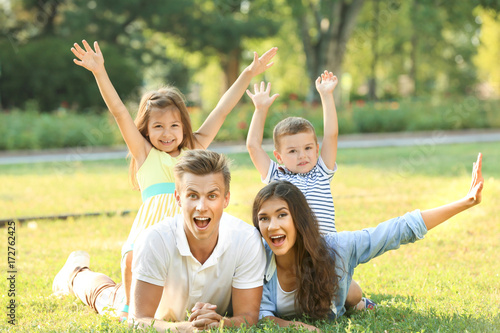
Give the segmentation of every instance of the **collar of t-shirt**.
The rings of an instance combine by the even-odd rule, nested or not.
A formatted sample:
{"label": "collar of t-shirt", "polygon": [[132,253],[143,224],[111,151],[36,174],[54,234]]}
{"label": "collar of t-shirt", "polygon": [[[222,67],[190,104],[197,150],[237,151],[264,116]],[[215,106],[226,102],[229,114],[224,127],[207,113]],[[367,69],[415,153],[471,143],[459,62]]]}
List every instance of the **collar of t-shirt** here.
{"label": "collar of t-shirt", "polygon": [[[223,213],[219,224],[219,231],[218,240],[216,245],[212,253],[202,266],[211,266],[216,264],[219,257],[221,257],[224,253],[229,247],[232,241],[229,232],[228,228],[226,227],[227,219],[226,213]],[[176,244],[181,256],[186,256],[191,257],[195,260],[197,260],[193,255],[190,248],[184,228],[184,217],[182,213],[175,216],[176,229],[175,227]]]}

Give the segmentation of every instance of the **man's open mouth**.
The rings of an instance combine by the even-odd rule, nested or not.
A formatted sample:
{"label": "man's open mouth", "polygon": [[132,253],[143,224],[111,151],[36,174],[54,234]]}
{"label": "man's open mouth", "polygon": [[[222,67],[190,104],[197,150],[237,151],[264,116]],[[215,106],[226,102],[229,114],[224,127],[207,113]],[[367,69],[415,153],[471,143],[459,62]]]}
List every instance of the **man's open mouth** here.
{"label": "man's open mouth", "polygon": [[206,229],[208,226],[211,220],[210,218],[206,217],[196,217],[195,216],[194,221],[196,225],[199,229]]}

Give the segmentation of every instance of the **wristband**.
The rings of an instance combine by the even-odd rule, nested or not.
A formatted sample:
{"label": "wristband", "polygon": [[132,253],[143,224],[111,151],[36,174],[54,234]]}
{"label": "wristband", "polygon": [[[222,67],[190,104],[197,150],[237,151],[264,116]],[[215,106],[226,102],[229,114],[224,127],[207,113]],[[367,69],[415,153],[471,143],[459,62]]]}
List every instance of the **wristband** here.
{"label": "wristband", "polygon": [[127,313],[129,312],[129,305],[125,304],[122,309],[121,311]]}

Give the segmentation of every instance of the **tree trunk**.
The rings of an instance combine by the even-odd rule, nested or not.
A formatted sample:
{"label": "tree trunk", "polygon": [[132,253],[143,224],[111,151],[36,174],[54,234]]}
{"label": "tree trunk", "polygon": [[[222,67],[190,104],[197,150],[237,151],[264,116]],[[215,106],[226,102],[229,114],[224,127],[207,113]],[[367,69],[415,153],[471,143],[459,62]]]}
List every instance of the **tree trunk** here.
{"label": "tree trunk", "polygon": [[373,28],[373,32],[372,47],[373,57],[371,65],[371,77],[369,80],[369,97],[371,101],[377,100],[376,91],[377,82],[376,77],[376,69],[378,61],[379,55],[378,47],[379,31],[379,27],[380,23],[379,20],[379,16],[380,0],[374,0],[374,13]]}
{"label": "tree trunk", "polygon": [[[298,23],[306,57],[307,69],[308,76],[311,84],[307,97],[307,101],[316,101],[320,99],[316,91],[314,81],[325,70],[332,71],[340,80],[342,73],[342,65],[346,49],[346,46],[354,28],[357,18],[365,0],[339,1],[323,0],[318,3],[308,2],[309,6],[307,9],[301,1],[288,0],[293,10],[293,14]],[[341,90],[339,85],[335,90],[335,97],[340,103]],[[316,35],[311,36],[310,31],[317,31]]]}
{"label": "tree trunk", "polygon": [[224,72],[224,81],[223,92],[227,91],[231,85],[235,82],[239,75],[240,71],[240,63],[241,49],[237,48],[232,50],[229,54],[227,54],[222,57],[221,66]]}
{"label": "tree trunk", "polygon": [[411,13],[412,24],[411,50],[410,59],[411,57],[411,65],[409,73],[410,78],[413,82],[414,86],[413,91],[413,97],[417,96],[418,81],[417,78],[417,66],[418,40],[418,29],[419,31],[418,24],[418,0],[414,0],[412,4],[412,15]]}

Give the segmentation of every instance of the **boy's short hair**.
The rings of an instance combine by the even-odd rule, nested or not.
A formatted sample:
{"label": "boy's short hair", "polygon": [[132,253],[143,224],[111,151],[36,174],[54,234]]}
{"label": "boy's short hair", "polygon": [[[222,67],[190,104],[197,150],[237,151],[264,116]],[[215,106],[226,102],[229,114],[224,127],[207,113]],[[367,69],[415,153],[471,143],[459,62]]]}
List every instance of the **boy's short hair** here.
{"label": "boy's short hair", "polygon": [[275,127],[273,133],[273,138],[275,150],[279,151],[280,147],[280,140],[283,136],[290,135],[307,132],[312,132],[314,135],[317,144],[317,139],[316,135],[315,130],[311,122],[301,117],[287,117],[278,123]]}
{"label": "boy's short hair", "polygon": [[224,155],[212,151],[200,149],[196,149],[194,150],[190,150],[184,153],[179,159],[174,167],[174,174],[176,185],[182,178],[185,173],[188,173],[200,176],[221,173],[224,179],[225,191],[224,196],[229,192],[231,177],[229,167],[229,159]]}

